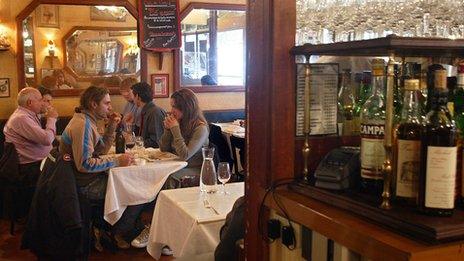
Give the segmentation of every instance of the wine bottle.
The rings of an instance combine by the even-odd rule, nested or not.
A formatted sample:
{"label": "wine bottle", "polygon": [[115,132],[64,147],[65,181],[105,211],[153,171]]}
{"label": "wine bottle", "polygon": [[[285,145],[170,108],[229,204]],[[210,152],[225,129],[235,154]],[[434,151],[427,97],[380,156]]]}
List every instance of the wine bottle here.
{"label": "wine bottle", "polygon": [[[464,205],[464,166],[463,168],[464,160],[464,154],[462,150],[463,146],[462,146],[464,135],[464,63],[459,63],[457,70],[457,84],[456,84],[454,105],[455,111],[455,117],[456,125],[458,129],[459,133],[459,141],[458,145],[461,145],[461,150],[458,149],[458,154],[461,154],[461,157],[458,158],[457,181],[457,188],[458,186],[457,192],[460,193],[461,201]],[[460,166],[462,168],[459,168],[459,159],[461,159]]]}
{"label": "wine bottle", "polygon": [[445,68],[440,64],[433,64],[429,66],[428,65],[427,78],[427,93],[428,93],[426,105],[425,110],[427,112],[429,112],[431,108],[430,103],[431,105],[432,94],[433,96],[432,92],[434,92],[434,80],[435,74],[433,73],[437,70],[442,70]]}
{"label": "wine bottle", "polygon": [[116,148],[116,152],[117,154],[121,153],[125,153],[125,149],[126,145],[125,142],[125,138],[123,134],[123,125],[120,123],[117,128],[116,131],[115,144]]}
{"label": "wine bottle", "polygon": [[421,165],[419,181],[419,209],[424,213],[432,215],[445,216],[453,215],[456,174],[457,152],[457,131],[454,120],[452,119],[447,107],[448,97],[448,92],[446,84],[446,70],[439,70],[434,73],[433,93],[430,97],[430,110],[427,114],[421,133]]}
{"label": "wine bottle", "polygon": [[384,97],[385,75],[385,63],[383,59],[374,59],[372,62],[372,94],[363,105],[361,113],[361,179],[363,188],[369,193],[379,195],[383,189],[383,185],[382,166],[385,159],[385,151],[383,141],[384,137],[385,119],[385,101]]}
{"label": "wine bottle", "polygon": [[396,132],[397,136],[396,153],[397,165],[396,169],[395,196],[398,201],[402,201],[415,206],[417,198],[420,167],[420,153],[422,114],[421,108],[419,102],[420,88],[418,79],[406,79],[404,82],[404,88],[405,92],[403,102],[399,123]]}

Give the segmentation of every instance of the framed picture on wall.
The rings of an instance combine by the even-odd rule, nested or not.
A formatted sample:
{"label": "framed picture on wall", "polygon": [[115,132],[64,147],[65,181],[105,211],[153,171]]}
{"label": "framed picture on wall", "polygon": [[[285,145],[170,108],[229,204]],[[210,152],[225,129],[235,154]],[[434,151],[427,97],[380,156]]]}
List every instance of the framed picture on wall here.
{"label": "framed picture on wall", "polygon": [[0,78],[0,98],[3,97],[10,97],[10,83],[9,78]]}
{"label": "framed picture on wall", "polygon": [[169,96],[169,74],[151,74],[151,85],[153,89],[153,98],[168,98]]}
{"label": "framed picture on wall", "polygon": [[37,25],[39,27],[46,27],[59,28],[59,6],[57,5],[44,5],[42,4],[37,7],[35,12]]}

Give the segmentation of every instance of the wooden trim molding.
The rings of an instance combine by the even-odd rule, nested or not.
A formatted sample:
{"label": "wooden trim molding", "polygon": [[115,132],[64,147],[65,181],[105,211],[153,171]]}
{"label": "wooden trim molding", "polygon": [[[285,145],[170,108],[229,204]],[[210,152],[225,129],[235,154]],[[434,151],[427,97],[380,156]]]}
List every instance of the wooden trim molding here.
{"label": "wooden trim molding", "polygon": [[[34,0],[29,4],[16,16],[17,46],[17,61],[18,83],[18,89],[20,90],[25,87],[24,55],[24,44],[22,40],[22,21],[32,13],[36,8],[38,6],[42,4],[71,5],[82,5],[89,6],[93,5],[114,6],[118,6],[125,7],[136,20],[138,16],[138,10],[127,0],[82,0],[78,1],[74,0]],[[54,90],[54,96],[77,96],[83,90],[75,89],[73,90]],[[141,68],[146,67],[146,59],[143,59],[143,55],[141,55]],[[141,79],[146,81],[146,75],[142,74]],[[38,83],[38,79],[36,78],[36,84]],[[112,89],[110,92],[114,92]]]}
{"label": "wooden trim molding", "polygon": [[[172,52],[174,52],[173,72],[174,72],[173,78],[174,82],[174,91],[183,88],[187,88],[197,93],[208,92],[245,92],[245,86],[231,86],[227,85],[215,86],[181,86],[181,73],[180,68],[181,60],[180,49],[176,49]],[[245,11],[247,10],[246,5],[236,4],[221,4],[215,3],[191,2],[181,11],[180,16],[181,22],[192,10],[197,9],[220,10],[230,10]]]}

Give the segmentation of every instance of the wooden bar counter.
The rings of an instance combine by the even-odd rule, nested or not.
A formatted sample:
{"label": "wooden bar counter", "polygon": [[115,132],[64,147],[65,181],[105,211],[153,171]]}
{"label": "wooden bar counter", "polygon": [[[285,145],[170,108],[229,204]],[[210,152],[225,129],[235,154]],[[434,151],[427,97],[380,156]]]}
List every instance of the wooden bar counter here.
{"label": "wooden bar counter", "polygon": [[[436,245],[428,245],[397,234],[380,226],[370,223],[364,219],[340,209],[331,206],[320,201],[309,198],[294,192],[287,189],[278,189],[276,192],[276,198],[285,209],[288,214],[290,219],[302,225],[323,235],[369,259],[376,260],[438,260],[442,261],[449,260],[464,260],[464,241],[460,241]],[[265,204],[270,208],[274,209],[283,215],[272,196],[268,196]]]}

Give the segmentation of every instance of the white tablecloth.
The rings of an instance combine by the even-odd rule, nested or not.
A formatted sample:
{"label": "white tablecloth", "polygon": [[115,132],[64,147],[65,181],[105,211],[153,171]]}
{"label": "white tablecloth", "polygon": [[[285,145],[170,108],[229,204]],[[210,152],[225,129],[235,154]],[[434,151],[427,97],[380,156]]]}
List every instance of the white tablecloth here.
{"label": "white tablecloth", "polygon": [[230,122],[226,123],[212,123],[215,125],[220,127],[222,132],[226,135],[235,136],[239,138],[245,138],[245,128],[238,125],[234,122]]}
{"label": "white tablecloth", "polygon": [[168,245],[171,249],[175,257],[189,257],[209,253],[214,251],[219,242],[219,231],[225,221],[226,216],[232,208],[235,201],[240,197],[244,195],[244,182],[226,184],[226,190],[231,194],[225,195],[218,193],[206,195],[211,205],[219,212],[219,216],[211,209],[204,208],[203,199],[206,194],[201,194],[198,187],[187,188],[161,191],[157,200],[150,230],[149,242],[147,248],[148,253],[156,259],[160,259],[161,250],[164,245]]}
{"label": "white tablecloth", "polygon": [[142,166],[136,166],[120,167],[114,168],[109,171],[108,182],[106,193],[104,209],[104,219],[112,225],[119,220],[127,206],[140,204],[149,202],[153,200],[159,192],[169,175],[187,166],[187,162],[183,161],[176,161],[171,160],[167,161],[161,161],[149,162]]}

